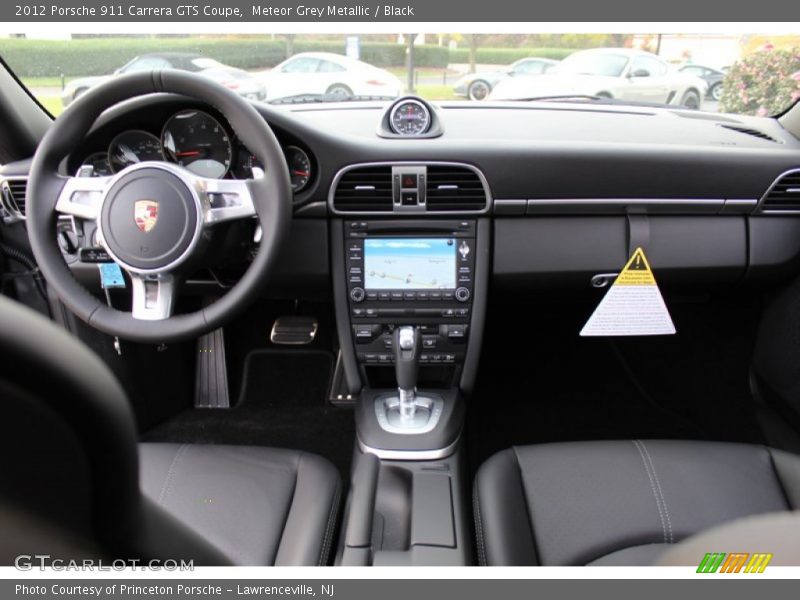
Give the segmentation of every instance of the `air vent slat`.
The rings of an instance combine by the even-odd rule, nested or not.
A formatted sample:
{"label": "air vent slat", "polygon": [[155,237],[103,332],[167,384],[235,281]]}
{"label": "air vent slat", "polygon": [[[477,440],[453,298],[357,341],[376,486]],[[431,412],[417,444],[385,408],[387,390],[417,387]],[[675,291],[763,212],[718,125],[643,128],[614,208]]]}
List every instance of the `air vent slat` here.
{"label": "air vent slat", "polygon": [[479,175],[469,168],[456,166],[442,166],[430,165],[427,170],[426,202],[428,211],[472,211],[485,209],[487,201],[487,192]]}
{"label": "air vent slat", "polygon": [[800,211],[800,173],[796,172],[792,172],[784,175],[777,181],[773,185],[764,198],[761,207],[761,211],[773,211],[777,212]]}
{"label": "air vent slat", "polygon": [[3,203],[9,211],[17,213],[18,217],[24,218],[26,213],[27,178],[8,178],[3,181]]}
{"label": "air vent slat", "polygon": [[393,208],[393,196],[392,171],[390,166],[372,167],[357,168],[344,173],[340,178],[333,196],[333,205],[336,210],[344,212],[391,212]]}

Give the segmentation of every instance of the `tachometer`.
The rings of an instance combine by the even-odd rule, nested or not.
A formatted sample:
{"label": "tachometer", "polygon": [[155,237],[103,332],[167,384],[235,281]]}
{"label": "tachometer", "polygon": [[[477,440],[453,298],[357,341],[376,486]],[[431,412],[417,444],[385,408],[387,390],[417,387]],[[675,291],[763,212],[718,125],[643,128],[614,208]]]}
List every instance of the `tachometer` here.
{"label": "tachometer", "polygon": [[289,170],[292,189],[295,193],[300,191],[306,187],[311,179],[312,171],[311,162],[308,155],[303,150],[296,146],[287,146],[284,151]]}
{"label": "tachometer", "polygon": [[395,133],[405,136],[421,135],[429,129],[431,122],[431,117],[429,109],[422,103],[416,100],[410,99],[401,101],[392,108],[389,118],[390,126]]}
{"label": "tachometer", "polygon": [[109,145],[108,158],[110,169],[115,173],[128,166],[146,161],[164,161],[160,140],[155,136],[145,131],[139,130],[128,130],[116,136]]}
{"label": "tachometer", "polygon": [[211,115],[202,111],[188,110],[173,115],[165,124],[162,134],[162,144],[167,158],[200,176],[212,178],[223,178],[227,173],[232,163],[232,146],[226,129]]}

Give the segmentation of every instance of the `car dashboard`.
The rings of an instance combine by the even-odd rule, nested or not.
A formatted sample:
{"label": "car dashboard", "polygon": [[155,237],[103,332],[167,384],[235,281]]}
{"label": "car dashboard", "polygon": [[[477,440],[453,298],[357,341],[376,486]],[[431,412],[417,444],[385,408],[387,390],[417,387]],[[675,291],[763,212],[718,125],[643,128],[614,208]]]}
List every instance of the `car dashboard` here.
{"label": "car dashboard", "polygon": [[[443,102],[435,104],[407,97],[393,102],[348,102],[280,105],[254,104],[275,132],[284,150],[294,193],[295,223],[274,285],[285,294],[330,293],[330,223],[362,218],[427,220],[475,218],[491,223],[492,286],[518,292],[571,289],[590,291],[593,275],[618,271],[636,244],[647,243],[652,263],[664,284],[705,287],[768,280],[790,270],[800,250],[800,199],[794,187],[786,184],[800,165],[800,143],[775,120],[666,108],[579,102]],[[63,174],[106,174],[139,159],[168,160],[210,176],[246,178],[257,164],[218,112],[199,101],[172,95],[160,94],[129,100],[106,111],[62,165]],[[28,162],[3,167],[5,220],[24,217],[20,206]],[[417,107],[396,109],[410,100],[431,111],[426,131],[416,131],[410,118],[418,118]],[[399,189],[391,177],[415,173],[421,176],[414,190]],[[391,120],[399,121],[408,112],[408,131],[393,136]]]}

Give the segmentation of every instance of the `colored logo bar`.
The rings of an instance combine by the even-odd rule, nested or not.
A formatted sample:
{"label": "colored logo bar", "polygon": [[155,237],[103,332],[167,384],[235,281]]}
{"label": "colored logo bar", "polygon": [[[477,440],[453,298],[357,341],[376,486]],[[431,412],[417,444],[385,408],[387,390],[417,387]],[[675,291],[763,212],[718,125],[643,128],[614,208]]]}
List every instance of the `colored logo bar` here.
{"label": "colored logo bar", "polygon": [[706,553],[698,566],[696,573],[763,573],[773,557],[773,553]]}

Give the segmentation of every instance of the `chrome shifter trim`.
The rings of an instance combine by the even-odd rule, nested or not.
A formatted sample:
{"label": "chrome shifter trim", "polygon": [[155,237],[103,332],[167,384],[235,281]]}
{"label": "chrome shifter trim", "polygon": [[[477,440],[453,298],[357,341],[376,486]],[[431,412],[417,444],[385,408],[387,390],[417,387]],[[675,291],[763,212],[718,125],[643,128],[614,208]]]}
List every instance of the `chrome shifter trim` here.
{"label": "chrome shifter trim", "polygon": [[[434,394],[416,394],[414,398],[413,412],[405,418],[402,410],[400,396],[396,394],[383,394],[376,397],[374,401],[374,408],[375,416],[379,426],[388,433],[404,435],[416,435],[428,433],[436,428],[442,415],[444,407],[444,401],[442,397]],[[400,424],[397,424],[397,417],[390,419],[390,410],[399,413]],[[427,420],[419,422],[427,416]]]}
{"label": "chrome shifter trim", "polygon": [[395,450],[376,448],[368,446],[358,439],[358,446],[360,451],[365,454],[368,453],[374,454],[379,458],[383,460],[414,461],[440,460],[448,457],[454,453],[460,441],[460,433],[455,441],[443,448],[427,450]]}

